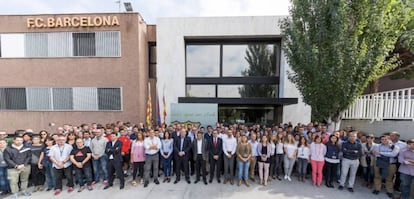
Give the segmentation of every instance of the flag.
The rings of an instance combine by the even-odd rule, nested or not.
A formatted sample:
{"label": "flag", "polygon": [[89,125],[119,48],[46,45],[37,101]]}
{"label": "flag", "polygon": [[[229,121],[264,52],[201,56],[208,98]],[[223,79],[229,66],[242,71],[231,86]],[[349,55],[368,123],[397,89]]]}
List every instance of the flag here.
{"label": "flag", "polygon": [[159,97],[157,93],[157,123],[160,128],[161,126],[161,120],[160,113],[161,109],[160,111]]}
{"label": "flag", "polygon": [[150,83],[148,83],[148,97],[147,106],[146,121],[148,128],[152,128],[152,107],[151,94]]}
{"label": "flag", "polygon": [[163,100],[162,98],[163,102],[163,124],[166,125],[166,120],[167,112],[165,99],[165,95],[164,90],[165,90],[165,86],[164,85],[163,94]]}

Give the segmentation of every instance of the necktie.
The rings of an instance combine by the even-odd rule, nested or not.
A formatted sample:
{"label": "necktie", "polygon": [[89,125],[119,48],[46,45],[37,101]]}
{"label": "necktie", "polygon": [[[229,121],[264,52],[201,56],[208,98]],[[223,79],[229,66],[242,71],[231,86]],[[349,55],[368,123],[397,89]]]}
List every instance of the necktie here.
{"label": "necktie", "polygon": [[214,146],[217,147],[217,138],[215,138],[214,141]]}

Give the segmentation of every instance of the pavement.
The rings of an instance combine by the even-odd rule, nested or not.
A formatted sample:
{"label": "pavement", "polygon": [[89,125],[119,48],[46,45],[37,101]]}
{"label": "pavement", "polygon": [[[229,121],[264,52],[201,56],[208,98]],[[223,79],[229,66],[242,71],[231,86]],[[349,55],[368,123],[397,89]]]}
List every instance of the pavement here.
{"label": "pavement", "polygon": [[[165,198],[174,199],[223,199],[227,198],[248,199],[254,199],[258,198],[263,199],[351,199],[388,199],[384,191],[377,195],[372,194],[372,190],[363,187],[359,181],[354,187],[355,193],[349,192],[346,188],[342,191],[337,189],[338,185],[336,184],[334,189],[325,186],[317,187],[313,186],[310,179],[304,183],[298,181],[295,177],[291,182],[284,180],[280,181],[276,180],[272,180],[267,186],[260,185],[256,182],[250,182],[250,188],[243,185],[239,187],[236,184],[236,180],[234,185],[220,183],[219,185],[215,179],[211,184],[205,185],[201,182],[194,184],[195,177],[193,175],[191,184],[187,184],[183,179],[177,184],[172,184],[176,177],[173,177],[171,183],[162,183],[155,185],[152,181],[146,189],[139,183],[135,188],[130,184],[131,179],[127,178],[127,184],[123,190],[119,190],[119,181],[116,179],[113,187],[103,191],[104,184],[99,183],[94,186],[94,190],[90,191],[86,189],[78,194],[78,185],[72,193],[67,193],[66,187],[59,196],[54,196],[53,191],[46,192],[46,191],[32,193],[31,197],[20,196],[21,199],[47,199],[51,198],[62,199],[92,199],[96,198],[103,199],[124,199],[128,198],[149,199],[161,199]],[[164,180],[161,176],[160,181]]]}

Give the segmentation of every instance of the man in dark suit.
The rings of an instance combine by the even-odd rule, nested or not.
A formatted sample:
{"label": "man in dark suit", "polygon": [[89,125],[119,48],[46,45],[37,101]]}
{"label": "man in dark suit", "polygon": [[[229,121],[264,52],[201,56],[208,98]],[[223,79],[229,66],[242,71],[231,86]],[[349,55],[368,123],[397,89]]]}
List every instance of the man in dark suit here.
{"label": "man in dark suit", "polygon": [[189,164],[188,166],[189,160],[189,156],[191,148],[191,142],[190,138],[186,136],[186,131],[183,127],[180,132],[180,137],[175,140],[174,145],[174,150],[176,166],[176,179],[174,183],[175,184],[179,182],[180,181],[181,169],[185,170],[184,171],[186,180],[188,184],[190,184],[189,169]]}
{"label": "man in dark suit", "polygon": [[[208,157],[207,148],[207,140],[203,140],[203,132],[199,131],[197,134],[197,139],[194,140],[192,150],[193,148],[193,158],[195,162],[196,179],[195,183],[198,183],[200,180],[200,172],[202,176],[204,184],[206,185],[208,184],[206,178],[206,161]],[[201,170],[202,172],[199,171]]]}
{"label": "man in dark suit", "polygon": [[119,141],[116,133],[112,131],[111,136],[111,141],[107,142],[105,150],[105,152],[108,157],[108,161],[107,165],[108,175],[109,180],[108,185],[105,186],[104,189],[108,189],[109,187],[113,186],[114,176],[114,172],[120,180],[120,189],[123,189],[124,187],[125,182],[122,167],[122,161],[123,161],[121,153],[122,146],[122,142]]}
{"label": "man in dark suit", "polygon": [[209,182],[212,183],[214,176],[214,172],[216,167],[217,168],[216,173],[218,183],[221,183],[220,179],[221,167],[221,162],[223,151],[222,146],[222,142],[221,138],[218,137],[218,131],[214,129],[212,139],[211,138],[208,142],[208,148],[210,167],[210,178]]}

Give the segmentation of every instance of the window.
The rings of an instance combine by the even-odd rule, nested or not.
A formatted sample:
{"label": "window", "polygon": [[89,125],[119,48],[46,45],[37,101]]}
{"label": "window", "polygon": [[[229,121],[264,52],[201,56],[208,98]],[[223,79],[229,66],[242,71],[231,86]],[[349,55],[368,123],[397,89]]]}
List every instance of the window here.
{"label": "window", "polygon": [[268,44],[240,44],[236,45],[223,45],[223,76],[233,77],[254,76],[275,76],[278,74],[276,60],[276,55],[275,51],[276,45]]}
{"label": "window", "polygon": [[186,88],[187,92],[186,93],[186,97],[216,97],[216,86],[214,85],[187,85]]}
{"label": "window", "polygon": [[220,45],[187,45],[186,48],[186,72],[187,77],[219,77],[220,73]]}
{"label": "window", "polygon": [[98,88],[98,106],[99,110],[120,110],[122,109],[121,100],[121,93],[120,88]]}
{"label": "window", "polygon": [[61,88],[36,88],[31,87],[27,88],[0,88],[0,110],[18,110],[51,111],[118,111],[122,110],[121,88],[107,88],[85,87]]}
{"label": "window", "polygon": [[49,110],[52,108],[51,99],[51,89],[49,88],[26,88],[27,104],[27,109],[30,110]]}
{"label": "window", "polygon": [[25,88],[0,88],[0,109],[13,110],[22,110],[26,109],[26,99]]}
{"label": "window", "polygon": [[273,98],[277,97],[277,87],[276,85],[264,84],[248,84],[246,85],[218,85],[218,97],[221,98],[249,98],[256,97]]}
{"label": "window", "polygon": [[280,39],[262,39],[258,38],[248,39],[230,38],[232,39],[189,39],[186,43],[186,97],[211,98],[251,98],[248,100],[255,100],[253,98],[278,98],[280,57],[281,50],[280,49],[281,44]]}
{"label": "window", "polygon": [[73,33],[73,55],[76,56],[95,56],[96,54],[95,37],[95,33]]}
{"label": "window", "polygon": [[81,33],[77,32],[40,32],[36,33],[0,34],[0,57],[13,58],[26,57],[30,58],[33,57],[75,57],[87,56],[108,57],[117,57],[121,55],[120,42],[120,31],[100,31],[98,32],[85,32]]}
{"label": "window", "polygon": [[72,88],[52,88],[53,94],[53,109],[56,110],[72,110],[73,108],[73,97]]}
{"label": "window", "polygon": [[2,34],[1,36],[0,34],[1,44],[1,57],[9,57],[13,58],[24,57],[25,50],[24,43],[24,34]]}

